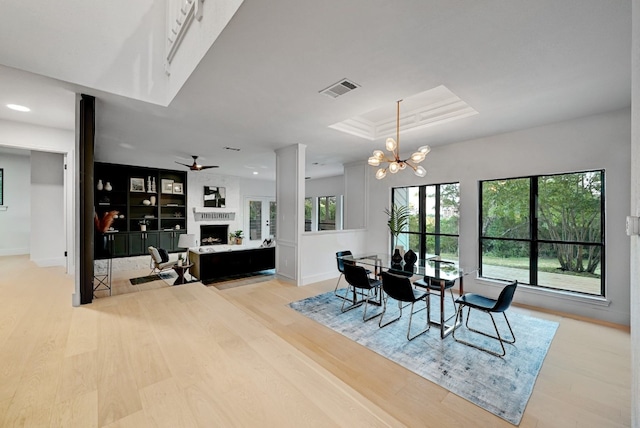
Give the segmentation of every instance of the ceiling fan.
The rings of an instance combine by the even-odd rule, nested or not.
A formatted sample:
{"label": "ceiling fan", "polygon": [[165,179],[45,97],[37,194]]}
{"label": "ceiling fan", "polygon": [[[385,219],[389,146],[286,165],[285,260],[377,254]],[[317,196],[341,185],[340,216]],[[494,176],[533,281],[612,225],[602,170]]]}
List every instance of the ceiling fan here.
{"label": "ceiling fan", "polygon": [[198,156],[192,155],[192,157],[194,160],[193,164],[191,165],[186,164],[175,161],[179,164],[187,167],[192,171],[199,171],[205,169],[214,168],[218,168],[218,166],[216,165],[204,166],[197,163],[197,160]]}

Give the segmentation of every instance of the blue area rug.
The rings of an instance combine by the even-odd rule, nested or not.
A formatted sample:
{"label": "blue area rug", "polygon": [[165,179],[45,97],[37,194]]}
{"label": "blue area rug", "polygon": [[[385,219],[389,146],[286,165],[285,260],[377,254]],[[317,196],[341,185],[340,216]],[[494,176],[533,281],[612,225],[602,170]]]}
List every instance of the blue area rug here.
{"label": "blue area rug", "polygon": [[[379,317],[367,322],[362,321],[362,307],[341,314],[342,300],[329,292],[289,304],[291,308],[410,370],[515,425],[519,424],[546,354],[557,329],[558,323],[531,317],[509,311],[507,313],[517,340],[514,345],[506,345],[507,353],[505,357],[499,358],[457,342],[450,336],[442,340],[437,326],[432,325],[428,332],[412,341],[405,339],[409,316],[409,308],[404,309],[401,320],[381,329],[378,325]],[[465,328],[460,328],[455,336],[501,351],[498,342],[470,332]],[[489,315],[474,311],[471,316],[473,326],[483,331],[491,332],[493,328]],[[425,315],[423,311],[415,314],[411,332],[416,332],[424,325]],[[431,319],[439,318],[439,297],[431,296]],[[386,320],[396,316],[397,304],[390,299]],[[509,331],[501,314],[495,317],[501,333]],[[453,313],[452,301],[448,301],[447,313]],[[369,306],[368,310],[381,311],[378,307]]]}

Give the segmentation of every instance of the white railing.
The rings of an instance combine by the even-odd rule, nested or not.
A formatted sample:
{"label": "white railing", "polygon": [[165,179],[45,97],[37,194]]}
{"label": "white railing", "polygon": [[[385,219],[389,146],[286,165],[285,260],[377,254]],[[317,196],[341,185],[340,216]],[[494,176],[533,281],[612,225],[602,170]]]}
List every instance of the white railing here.
{"label": "white railing", "polygon": [[202,4],[204,0],[167,0],[167,53],[166,57],[167,63],[167,70],[177,51],[184,36],[188,30],[194,19],[200,21],[202,18]]}

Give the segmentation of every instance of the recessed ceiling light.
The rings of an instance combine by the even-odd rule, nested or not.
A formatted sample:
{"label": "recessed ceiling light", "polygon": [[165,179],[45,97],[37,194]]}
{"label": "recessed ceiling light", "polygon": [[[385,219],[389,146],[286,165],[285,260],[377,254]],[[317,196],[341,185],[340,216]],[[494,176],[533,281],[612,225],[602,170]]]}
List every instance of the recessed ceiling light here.
{"label": "recessed ceiling light", "polygon": [[257,171],[253,171],[253,175],[258,175],[258,172]]}
{"label": "recessed ceiling light", "polygon": [[7,104],[7,107],[13,110],[23,112],[27,112],[31,111],[31,109],[25,106],[14,104]]}

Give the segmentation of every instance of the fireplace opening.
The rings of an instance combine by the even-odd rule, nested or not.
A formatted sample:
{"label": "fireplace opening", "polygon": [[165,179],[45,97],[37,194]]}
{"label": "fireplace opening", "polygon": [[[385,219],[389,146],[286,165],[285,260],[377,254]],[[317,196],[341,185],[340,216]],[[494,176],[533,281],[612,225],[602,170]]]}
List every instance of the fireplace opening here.
{"label": "fireplace opening", "polygon": [[220,245],[228,243],[228,225],[200,225],[201,246],[210,245]]}

